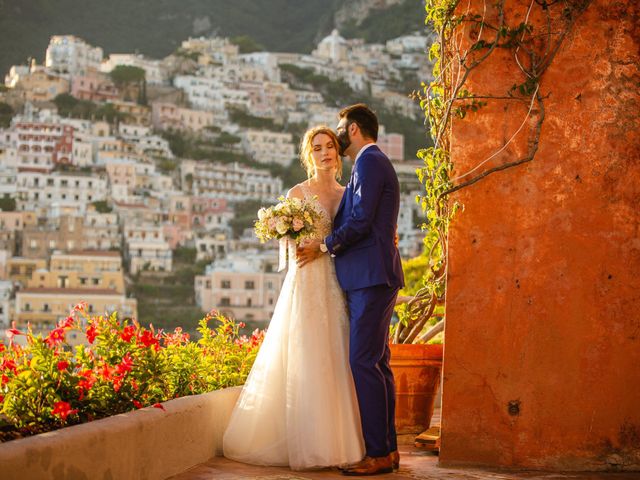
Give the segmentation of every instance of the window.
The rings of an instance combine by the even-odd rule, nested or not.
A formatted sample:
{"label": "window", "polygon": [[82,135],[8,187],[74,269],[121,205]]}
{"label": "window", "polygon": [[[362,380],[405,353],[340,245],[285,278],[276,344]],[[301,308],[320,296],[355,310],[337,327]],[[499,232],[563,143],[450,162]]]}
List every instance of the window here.
{"label": "window", "polygon": [[230,299],[227,297],[223,297],[222,299],[221,297],[220,304],[222,306],[230,306]]}
{"label": "window", "polygon": [[211,287],[211,281],[209,280],[207,280],[205,284],[205,288],[208,289],[212,288]]}
{"label": "window", "polygon": [[49,310],[49,305],[45,303],[43,306],[43,310],[44,312],[48,312]]}
{"label": "window", "polygon": [[221,283],[221,288],[224,289],[230,289],[231,287],[231,281],[229,280],[222,280]]}
{"label": "window", "polygon": [[92,284],[95,285],[99,285],[100,281],[100,279],[98,278],[93,278],[92,280]]}
{"label": "window", "polygon": [[251,307],[252,305],[252,299],[250,298],[248,298],[246,303],[247,305],[247,307]]}
{"label": "window", "polygon": [[253,290],[255,289],[255,285],[254,281],[245,281],[245,289],[248,290]]}
{"label": "window", "polygon": [[27,310],[27,312],[31,310],[31,306],[30,303],[25,303],[24,308],[26,312]]}
{"label": "window", "polygon": [[58,287],[61,288],[66,288],[68,285],[68,277],[66,276],[59,276],[58,279]]}

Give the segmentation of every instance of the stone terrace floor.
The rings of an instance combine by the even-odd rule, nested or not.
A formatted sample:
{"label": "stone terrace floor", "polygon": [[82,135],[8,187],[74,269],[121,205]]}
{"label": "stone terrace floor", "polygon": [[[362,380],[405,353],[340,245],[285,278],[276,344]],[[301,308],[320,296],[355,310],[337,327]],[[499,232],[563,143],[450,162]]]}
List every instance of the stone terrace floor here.
{"label": "stone terrace floor", "polygon": [[171,478],[171,480],[336,480],[344,480],[348,478],[371,478],[391,480],[479,480],[483,479],[494,480],[639,480],[640,473],[570,473],[524,472],[513,473],[507,472],[491,472],[482,470],[462,469],[447,469],[437,467],[437,456],[409,446],[400,447],[401,457],[401,463],[400,470],[396,473],[371,477],[344,477],[339,471],[331,469],[316,471],[292,471],[287,468],[277,467],[263,467],[241,464],[224,458],[218,457],[210,461]]}
{"label": "stone terrace floor", "polygon": [[[492,471],[473,469],[457,469],[439,468],[437,455],[410,445],[400,445],[401,463],[399,471],[392,474],[369,477],[345,477],[336,469],[327,469],[315,471],[293,471],[287,468],[254,466],[240,463],[221,457],[217,457],[171,478],[170,480],[331,480],[354,478],[373,478],[383,480],[528,480],[640,480],[640,473],[585,473],[523,472]],[[432,426],[439,424],[440,412],[437,408],[432,419]]]}

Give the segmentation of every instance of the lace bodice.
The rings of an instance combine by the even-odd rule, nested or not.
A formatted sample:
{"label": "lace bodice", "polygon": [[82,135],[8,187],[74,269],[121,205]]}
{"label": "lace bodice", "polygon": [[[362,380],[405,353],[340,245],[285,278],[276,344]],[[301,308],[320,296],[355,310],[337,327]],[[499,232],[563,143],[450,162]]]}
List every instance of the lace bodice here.
{"label": "lace bodice", "polygon": [[313,194],[311,193],[306,185],[300,184],[303,195],[306,200],[314,203],[320,213],[320,220],[315,231],[314,238],[323,239],[332,232],[332,220],[330,215],[325,208]]}

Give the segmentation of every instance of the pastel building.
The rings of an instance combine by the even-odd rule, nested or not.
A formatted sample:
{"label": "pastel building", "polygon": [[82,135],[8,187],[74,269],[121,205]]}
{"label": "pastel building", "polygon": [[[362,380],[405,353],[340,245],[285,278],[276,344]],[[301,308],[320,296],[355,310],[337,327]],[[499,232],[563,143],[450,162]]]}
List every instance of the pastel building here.
{"label": "pastel building", "polygon": [[99,71],[103,56],[103,50],[99,47],[93,47],[80,38],[70,35],[56,36],[51,37],[46,53],[46,58],[45,65],[54,71],[71,75],[83,75],[92,70]]}
{"label": "pastel building", "polygon": [[296,153],[291,133],[282,133],[265,130],[247,129],[242,132],[243,146],[246,152],[257,162],[266,164],[273,163],[279,164],[283,166],[289,166],[296,157]]}
{"label": "pastel building", "polygon": [[183,191],[192,192],[195,196],[201,195],[224,199],[230,201],[239,201],[253,199],[257,200],[272,201],[283,193],[282,179],[272,177],[269,171],[250,168],[236,163],[232,164],[226,164],[200,161],[184,160],[180,166],[181,182]]}
{"label": "pastel building", "polygon": [[223,259],[216,260],[208,266],[204,275],[196,276],[195,281],[196,302],[205,312],[215,308],[223,314],[241,321],[255,321],[268,323],[272,317],[275,306],[284,278],[284,272],[277,272],[278,256],[275,250],[261,252],[257,251],[232,252]]}
{"label": "pastel building", "polygon": [[169,272],[172,270],[172,252],[170,247],[164,236],[164,232],[162,226],[150,225],[143,225],[125,224],[124,233],[125,256],[130,274],[135,274],[144,270],[160,271]]}

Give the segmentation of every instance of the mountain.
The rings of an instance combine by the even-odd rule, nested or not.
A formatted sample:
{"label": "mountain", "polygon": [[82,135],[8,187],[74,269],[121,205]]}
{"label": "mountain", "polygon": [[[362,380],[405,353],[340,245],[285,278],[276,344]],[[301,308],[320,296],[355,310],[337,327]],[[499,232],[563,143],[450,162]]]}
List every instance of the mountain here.
{"label": "mountain", "polygon": [[344,29],[347,37],[363,36],[371,41],[383,41],[415,30],[423,25],[423,2],[419,0],[354,0],[351,4],[337,0],[233,0],[67,0],[0,0],[0,73],[5,74],[11,65],[25,63],[32,55],[41,64],[51,35],[75,34],[93,45],[102,47],[106,53],[139,52],[155,58],[161,58],[176,50],[182,41],[190,36],[217,34],[223,36],[249,36],[266,49],[272,51],[310,52],[319,40],[337,26]]}

